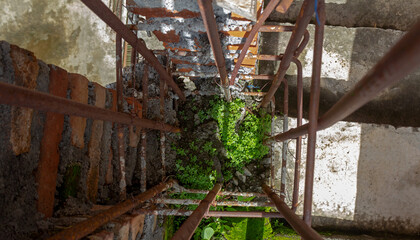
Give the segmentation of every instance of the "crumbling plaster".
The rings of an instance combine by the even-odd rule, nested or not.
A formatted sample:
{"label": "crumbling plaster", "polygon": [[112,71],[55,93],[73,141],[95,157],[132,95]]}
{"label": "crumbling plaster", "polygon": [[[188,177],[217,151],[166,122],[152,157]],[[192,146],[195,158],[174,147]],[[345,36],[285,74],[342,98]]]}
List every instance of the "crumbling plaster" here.
{"label": "crumbling plaster", "polygon": [[[115,81],[115,48],[114,37],[115,33],[108,27],[79,0],[27,0],[18,2],[11,0],[2,0],[0,11],[0,40],[4,40],[33,52],[39,59],[43,59],[45,62],[59,66],[64,68],[71,72],[79,73],[94,81],[104,84]],[[108,5],[108,0],[103,2]]]}

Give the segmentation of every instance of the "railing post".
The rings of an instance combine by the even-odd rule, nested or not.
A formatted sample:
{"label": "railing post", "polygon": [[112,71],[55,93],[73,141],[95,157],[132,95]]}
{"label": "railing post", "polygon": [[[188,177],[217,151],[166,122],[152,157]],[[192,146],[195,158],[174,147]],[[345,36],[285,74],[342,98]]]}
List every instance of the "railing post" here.
{"label": "railing post", "polygon": [[277,209],[283,216],[287,221],[293,228],[303,239],[308,240],[321,240],[322,238],[317,232],[310,227],[301,219],[281,200],[279,196],[274,193],[266,184],[263,184],[262,189],[263,187],[263,190],[275,205]]}
{"label": "railing post", "polygon": [[308,226],[311,226],[311,220],[313,191],[314,171],[315,163],[316,141],[320,93],[320,80],[321,74],[322,54],[324,33],[325,9],[324,0],[319,0],[317,16],[319,15],[320,22],[317,22],[315,30],[314,50],[313,65],[311,87],[310,95],[309,116],[308,141],[305,179],[304,202],[303,219]]}
{"label": "railing post", "polygon": [[206,215],[210,207],[210,205],[215,199],[217,195],[221,189],[222,185],[221,183],[216,183],[212,190],[208,193],[206,197],[202,200],[197,208],[191,215],[182,225],[172,238],[172,240],[185,240],[190,239],[193,235],[195,230],[198,226],[203,217]]}

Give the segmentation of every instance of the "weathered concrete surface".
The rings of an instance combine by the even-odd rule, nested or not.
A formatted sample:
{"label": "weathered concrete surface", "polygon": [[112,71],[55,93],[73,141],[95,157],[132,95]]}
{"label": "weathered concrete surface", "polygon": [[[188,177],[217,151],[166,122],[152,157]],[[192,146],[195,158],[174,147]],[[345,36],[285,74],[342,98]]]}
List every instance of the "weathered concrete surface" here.
{"label": "weathered concrete surface", "polygon": [[[323,227],[330,227],[334,229],[390,232],[402,234],[419,234],[420,224],[420,207],[417,203],[420,197],[419,166],[418,159],[420,159],[420,133],[414,128],[401,128],[397,129],[387,126],[346,122],[339,122],[328,129],[318,132],[315,168],[315,176],[313,204],[314,226]],[[289,152],[286,201],[291,204],[294,171],[295,139],[288,144]],[[302,161],[300,167],[300,190],[298,213],[302,215],[304,182],[304,174],[306,159],[307,139],[303,138]],[[276,143],[274,152],[277,159],[281,159],[282,143]],[[276,188],[280,189],[280,168],[275,168]],[[278,117],[276,127],[276,132],[282,131],[281,124],[282,120]],[[296,127],[296,120],[292,119],[288,124],[292,127]],[[275,162],[275,166],[281,166],[280,162]]]}
{"label": "weathered concrete surface", "polygon": [[[321,91],[320,114],[324,113],[359,81],[403,35],[402,31],[380,29],[376,28],[350,28],[326,26],[325,32],[321,79]],[[420,69],[394,86],[385,91],[379,96],[346,119],[346,120],[359,122],[389,124],[395,126],[407,126],[420,127],[420,121],[420,80]],[[310,80],[312,67],[314,26],[310,25],[308,29],[312,37],[307,46],[299,58],[303,66],[304,88],[304,116],[307,116]],[[290,37],[290,33],[275,34],[271,33],[263,34],[261,54],[282,54]],[[290,106],[296,106],[296,66],[292,63],[287,76],[290,88]],[[264,61],[260,63],[260,74],[271,74],[277,70],[277,63]],[[277,93],[278,106],[281,106],[282,92],[280,89]],[[296,116],[295,107],[290,107],[291,115]]]}
{"label": "weathered concrete surface", "polygon": [[[33,111],[29,124],[29,131],[30,143],[28,151],[17,155],[13,150],[13,146],[10,140],[11,136],[12,121],[12,111],[13,107],[6,105],[0,105],[0,129],[1,133],[0,138],[0,175],[0,230],[4,239],[27,239],[23,233],[33,232],[37,230],[36,220],[42,217],[37,212],[36,207],[37,193],[34,173],[36,170],[40,153],[40,145],[43,134],[43,130],[45,118],[45,113],[41,112]],[[22,81],[15,73],[16,69],[11,58],[11,51],[26,52],[18,50],[15,46],[11,47],[7,42],[0,42],[0,77],[2,81],[12,84],[18,84]],[[30,76],[29,72],[32,70],[36,71],[34,89],[44,92],[48,92],[49,76],[49,67],[44,63],[38,60],[37,67],[30,69],[25,69],[19,68],[22,72],[20,76]]]}
{"label": "weathered concrete surface", "polygon": [[[328,25],[352,27],[370,27],[401,30],[406,31],[420,18],[420,2],[417,0],[368,0],[326,0],[326,24]],[[303,0],[295,0],[287,12],[283,14],[276,12],[270,15],[268,21],[289,22],[293,23],[295,22],[301,7]]]}
{"label": "weathered concrete surface", "polygon": [[[84,75],[90,80],[105,84],[115,81],[115,55],[114,32],[109,28],[80,1],[76,0],[37,0],[18,2],[11,0],[3,0],[1,3],[2,7],[0,10],[0,40],[4,40],[34,52],[37,57],[47,62],[61,67],[70,72],[78,73]],[[104,1],[107,5],[109,1]]]}
{"label": "weathered concrete surface", "polygon": [[[37,78],[39,70],[38,62],[34,54],[26,50],[13,45],[11,45],[10,57],[11,57],[15,74],[15,84],[33,90],[37,87]],[[10,140],[12,144],[15,155],[19,155],[27,152],[30,150],[31,140],[31,125],[33,114],[33,109],[16,107],[12,107],[11,128],[11,135]]]}

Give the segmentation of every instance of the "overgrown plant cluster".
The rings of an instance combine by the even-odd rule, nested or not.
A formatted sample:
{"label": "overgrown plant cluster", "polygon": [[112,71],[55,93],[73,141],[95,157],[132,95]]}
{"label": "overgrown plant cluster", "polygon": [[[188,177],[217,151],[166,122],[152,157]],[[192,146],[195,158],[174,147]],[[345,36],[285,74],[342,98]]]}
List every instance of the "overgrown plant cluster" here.
{"label": "overgrown plant cluster", "polygon": [[[214,164],[214,160],[221,162],[221,170],[225,181],[229,181],[232,177],[232,173],[239,171],[241,172],[243,167],[252,161],[259,161],[268,153],[269,148],[262,144],[263,138],[270,128],[271,124],[271,119],[269,115],[257,112],[253,109],[248,109],[243,101],[238,99],[231,102],[227,102],[217,97],[213,97],[199,107],[198,103],[193,100],[188,103],[183,110],[179,111],[179,117],[183,130],[181,140],[176,144],[172,144],[172,149],[176,151],[177,155],[176,166],[176,175],[178,180],[184,187],[208,190],[212,188],[218,176]],[[211,138],[201,139],[195,139],[192,135],[201,125],[212,121],[217,123],[217,127],[214,131]]]}

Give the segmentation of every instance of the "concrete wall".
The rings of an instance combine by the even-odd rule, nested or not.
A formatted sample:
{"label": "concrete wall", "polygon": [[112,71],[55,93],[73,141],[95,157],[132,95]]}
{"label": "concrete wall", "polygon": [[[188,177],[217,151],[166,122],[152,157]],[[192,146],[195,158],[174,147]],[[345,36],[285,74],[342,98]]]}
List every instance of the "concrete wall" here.
{"label": "concrete wall", "polygon": [[[114,32],[109,28],[79,0],[27,0],[18,2],[11,0],[1,0],[0,19],[0,40],[5,40],[13,44],[18,45],[35,53],[36,56],[48,63],[63,67],[69,71],[84,75],[92,81],[104,84],[115,82],[115,47]],[[108,5],[108,1],[103,1]]]}
{"label": "concrete wall", "polygon": [[[347,230],[379,231],[418,235],[420,227],[420,207],[417,203],[420,196],[420,171],[419,167],[420,151],[420,134],[416,128],[403,128],[395,129],[395,127],[370,124],[363,124],[348,122],[339,122],[331,127],[318,133],[315,167],[315,177],[313,203],[314,226],[329,227]],[[294,173],[295,140],[289,142],[288,168],[286,201],[291,203]],[[303,139],[302,162],[300,166],[300,201],[297,213],[302,214],[303,206],[304,173],[306,160],[307,138]],[[275,154],[277,159],[281,159],[282,144],[277,142]],[[275,168],[276,176],[276,186],[280,188],[280,167]],[[281,131],[282,120],[277,118],[277,132]],[[296,127],[296,121],[292,118],[291,127]],[[282,166],[278,162],[275,166]]]}

